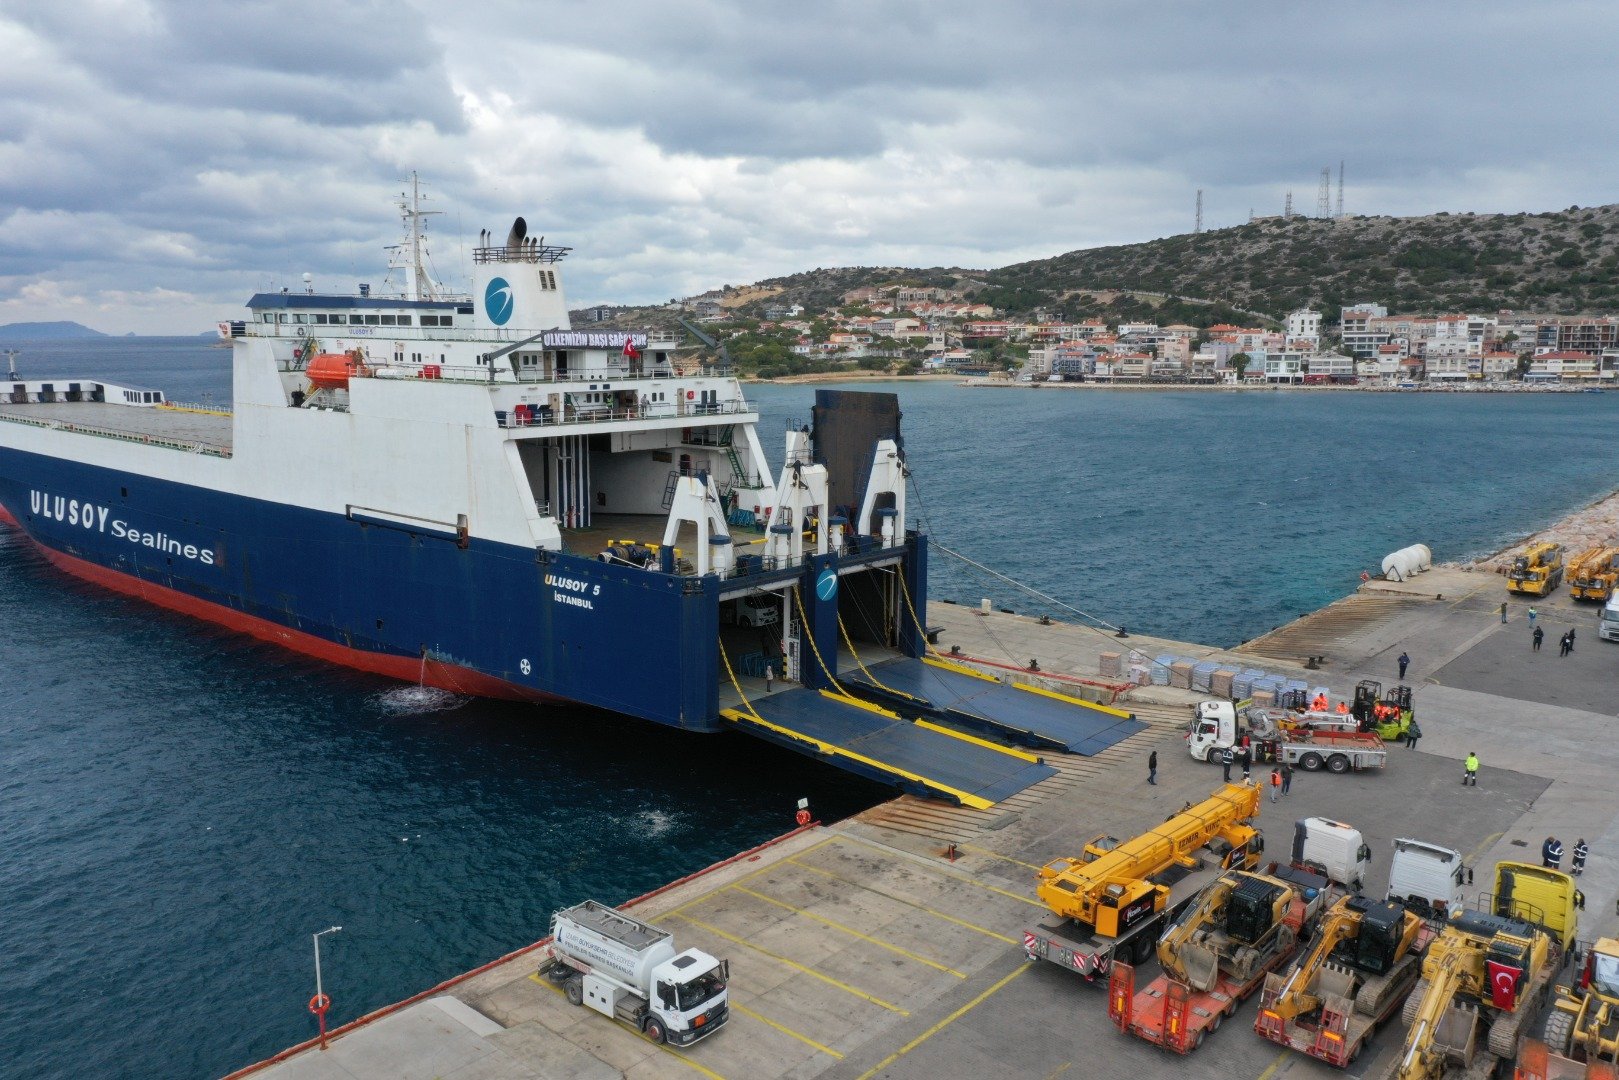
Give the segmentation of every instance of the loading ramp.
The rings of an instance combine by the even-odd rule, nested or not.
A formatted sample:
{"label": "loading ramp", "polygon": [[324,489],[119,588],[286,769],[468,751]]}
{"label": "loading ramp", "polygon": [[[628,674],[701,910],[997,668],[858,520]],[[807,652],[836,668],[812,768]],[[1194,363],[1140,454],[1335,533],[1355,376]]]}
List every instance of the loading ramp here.
{"label": "loading ramp", "polygon": [[964,666],[931,657],[923,659],[900,658],[888,660],[842,676],[843,681],[857,696],[908,712],[920,711],[933,718],[1035,748],[1060,750],[1090,757],[1149,726],[1129,712],[1040,688],[1006,683]]}
{"label": "loading ramp", "polygon": [[740,729],[880,782],[893,783],[911,794],[938,798],[982,810],[1057,773],[1034,755],[995,744],[924,720],[912,721],[870,703],[827,691],[796,687],[721,711],[721,715]]}

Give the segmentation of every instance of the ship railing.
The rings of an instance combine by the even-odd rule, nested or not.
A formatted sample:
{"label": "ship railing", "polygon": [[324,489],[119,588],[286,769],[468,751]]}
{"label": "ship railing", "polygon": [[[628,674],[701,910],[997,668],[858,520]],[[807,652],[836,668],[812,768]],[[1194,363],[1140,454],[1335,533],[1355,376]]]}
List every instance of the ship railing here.
{"label": "ship railing", "polygon": [[173,401],[160,402],[156,407],[162,410],[184,412],[206,415],[233,416],[233,407],[216,404]]}
{"label": "ship railing", "polygon": [[152,434],[69,422],[12,415],[0,414],[0,421],[27,425],[38,428],[76,433],[165,448],[185,452],[229,459],[232,455],[230,448],[205,443],[168,438]]}
{"label": "ship railing", "polygon": [[516,410],[495,410],[497,426],[509,429],[521,429],[651,419],[692,418],[746,414],[756,411],[753,404],[745,400],[708,403],[698,401],[652,402],[631,407],[613,407],[603,404],[566,405],[560,415],[548,405],[524,406]]}

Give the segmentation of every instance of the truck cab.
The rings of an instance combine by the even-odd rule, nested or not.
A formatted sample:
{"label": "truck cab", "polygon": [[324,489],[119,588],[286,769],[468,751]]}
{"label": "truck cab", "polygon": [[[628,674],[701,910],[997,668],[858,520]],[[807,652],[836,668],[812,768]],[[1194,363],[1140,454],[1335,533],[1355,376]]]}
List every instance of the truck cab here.
{"label": "truck cab", "polygon": [[690,1044],[709,1033],[710,1012],[717,1005],[724,1007],[729,974],[727,961],[719,960],[699,950],[689,950],[653,970],[653,999],[649,1004],[650,1010],[662,1020],[668,1042],[678,1045]]}
{"label": "truck cab", "polygon": [[1619,641],[1619,596],[1607,601],[1599,616],[1598,635],[1602,639],[1612,641]]}
{"label": "truck cab", "polygon": [[1217,760],[1211,756],[1217,751],[1237,744],[1237,719],[1234,706],[1228,701],[1208,700],[1197,703],[1196,714],[1188,733],[1188,749],[1193,758],[1200,761]]}
{"label": "truck cab", "polygon": [[1386,897],[1425,919],[1442,920],[1463,907],[1463,887],[1471,878],[1460,853],[1453,849],[1413,839],[1394,839]]}
{"label": "truck cab", "polygon": [[1347,824],[1322,817],[1310,817],[1296,820],[1292,856],[1295,866],[1307,866],[1324,874],[1329,880],[1356,892],[1361,890],[1370,867],[1371,851],[1360,832]]}

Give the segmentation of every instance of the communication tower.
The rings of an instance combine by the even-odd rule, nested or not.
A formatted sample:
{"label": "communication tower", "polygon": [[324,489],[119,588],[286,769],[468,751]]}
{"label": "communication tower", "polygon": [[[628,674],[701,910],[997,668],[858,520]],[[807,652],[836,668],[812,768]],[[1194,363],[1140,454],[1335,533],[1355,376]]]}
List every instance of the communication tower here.
{"label": "communication tower", "polygon": [[1318,191],[1316,217],[1320,219],[1328,219],[1331,215],[1331,173],[1330,166],[1321,169]]}
{"label": "communication tower", "polygon": [[1341,158],[1339,171],[1336,210],[1336,216],[1340,218],[1344,216],[1344,162]]}
{"label": "communication tower", "polygon": [[1293,195],[1290,189],[1286,194],[1283,215],[1284,220],[1290,220],[1293,215]]}
{"label": "communication tower", "polygon": [[1200,234],[1203,230],[1203,189],[1198,189],[1196,195],[1196,212],[1195,219],[1194,234]]}

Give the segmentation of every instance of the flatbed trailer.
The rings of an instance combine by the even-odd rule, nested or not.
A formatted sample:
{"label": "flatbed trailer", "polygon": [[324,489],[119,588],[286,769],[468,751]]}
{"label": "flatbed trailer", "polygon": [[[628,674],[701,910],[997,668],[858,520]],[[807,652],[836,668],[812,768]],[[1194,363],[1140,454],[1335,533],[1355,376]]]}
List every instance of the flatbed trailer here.
{"label": "flatbed trailer", "polygon": [[[1329,963],[1317,976],[1322,989],[1322,1005],[1314,1015],[1283,1019],[1269,1012],[1270,1005],[1283,989],[1278,976],[1269,979],[1262,995],[1259,1015],[1254,1026],[1257,1033],[1267,1040],[1340,1068],[1356,1060],[1370,1038],[1401,1008],[1420,977],[1420,957],[1414,953],[1385,976],[1359,976]],[[1357,977],[1363,980],[1357,991],[1354,986]]]}
{"label": "flatbed trailer", "polygon": [[1170,898],[1164,909],[1157,914],[1133,925],[1116,937],[1099,934],[1084,924],[1052,914],[1023,932],[1023,945],[1027,959],[1049,961],[1078,972],[1089,981],[1108,974],[1115,964],[1120,962],[1143,963],[1152,956],[1163,926],[1178,915],[1192,899],[1225,870],[1216,859],[1205,857],[1199,867],[1191,870],[1176,865],[1154,876],[1149,880],[1170,886]]}
{"label": "flatbed trailer", "polygon": [[1225,1018],[1234,1015],[1239,1005],[1263,985],[1266,976],[1292,956],[1294,950],[1279,950],[1247,980],[1240,983],[1222,972],[1211,991],[1196,991],[1186,984],[1160,974],[1144,988],[1136,991],[1135,966],[1121,962],[1114,964],[1109,981],[1109,1016],[1120,1030],[1181,1054],[1188,1054],[1200,1047],[1207,1036],[1218,1030]]}

